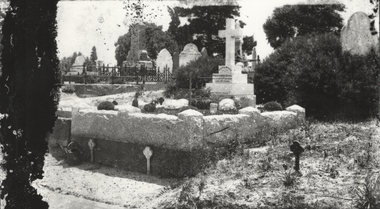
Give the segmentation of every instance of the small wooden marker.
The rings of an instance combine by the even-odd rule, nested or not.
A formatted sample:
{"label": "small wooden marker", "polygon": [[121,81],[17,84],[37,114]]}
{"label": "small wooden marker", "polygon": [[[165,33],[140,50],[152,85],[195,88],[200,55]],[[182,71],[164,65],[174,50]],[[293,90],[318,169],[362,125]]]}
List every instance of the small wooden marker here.
{"label": "small wooden marker", "polygon": [[295,166],[294,168],[296,172],[300,174],[299,160],[301,153],[305,152],[304,151],[304,148],[297,142],[296,141],[290,146],[290,150],[294,153],[295,157]]}
{"label": "small wooden marker", "polygon": [[150,175],[150,159],[153,153],[150,147],[148,145],[143,151],[143,153],[147,160],[147,175]]}
{"label": "small wooden marker", "polygon": [[94,155],[93,151],[94,153],[95,141],[94,143],[93,139],[91,139],[88,141],[88,145],[90,149],[91,155],[91,162],[95,161],[94,160]]}

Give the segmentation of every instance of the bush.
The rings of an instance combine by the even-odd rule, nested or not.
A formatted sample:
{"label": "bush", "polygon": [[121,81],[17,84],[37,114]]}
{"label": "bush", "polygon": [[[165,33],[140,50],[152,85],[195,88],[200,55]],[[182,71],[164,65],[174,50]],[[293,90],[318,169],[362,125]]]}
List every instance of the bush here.
{"label": "bush", "polygon": [[279,111],[283,110],[283,109],[280,103],[273,101],[265,103],[263,107],[264,111]]}
{"label": "bush", "polygon": [[218,65],[224,65],[224,60],[215,58],[207,57],[200,57],[199,59],[192,61],[187,65],[179,68],[175,74],[175,86],[178,88],[184,88],[189,89],[190,74],[192,79],[192,88],[199,89],[205,86],[206,83],[211,81],[211,78],[207,79],[201,78],[198,77],[211,77],[213,73],[218,73]]}
{"label": "bush", "polygon": [[61,91],[62,89],[62,92],[66,93],[70,93],[71,94],[75,92],[75,86],[73,85],[64,85],[66,86],[62,86]]}
{"label": "bush", "polygon": [[111,102],[109,101],[102,101],[104,102],[100,102],[97,108],[99,110],[114,110],[115,105]]}
{"label": "bush", "polygon": [[342,53],[342,49],[339,37],[331,34],[316,35],[300,36],[286,42],[273,53],[262,63],[257,66],[254,79],[257,98],[257,103],[265,103],[271,101],[276,101],[285,106],[297,104],[307,109],[307,117],[312,117],[316,119],[334,120],[339,119],[352,119],[367,118],[373,116],[376,111],[376,104],[378,100],[376,93],[376,78],[380,64],[379,55],[373,49],[367,56],[357,56],[346,53]]}
{"label": "bush", "polygon": [[192,98],[191,102],[190,100],[190,105],[195,107],[199,109],[210,109],[210,105],[212,102],[213,101],[209,98]]}

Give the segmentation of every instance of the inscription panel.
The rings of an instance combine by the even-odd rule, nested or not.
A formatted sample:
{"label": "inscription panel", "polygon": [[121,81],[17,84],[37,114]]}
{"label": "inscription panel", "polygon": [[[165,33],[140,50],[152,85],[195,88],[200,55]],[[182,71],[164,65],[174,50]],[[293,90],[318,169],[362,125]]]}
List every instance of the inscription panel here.
{"label": "inscription panel", "polygon": [[214,74],[213,77],[213,83],[232,83],[232,75],[216,74]]}

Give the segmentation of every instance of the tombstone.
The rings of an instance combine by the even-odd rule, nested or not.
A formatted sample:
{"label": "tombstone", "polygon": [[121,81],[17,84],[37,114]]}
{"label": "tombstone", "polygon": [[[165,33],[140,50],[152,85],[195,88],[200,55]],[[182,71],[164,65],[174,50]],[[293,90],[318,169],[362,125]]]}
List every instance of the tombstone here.
{"label": "tombstone", "polygon": [[377,35],[372,35],[370,28],[370,20],[367,15],[363,12],[355,12],[349,19],[346,25],[342,28],[341,33],[341,39],[342,47],[343,51],[347,51],[352,54],[363,55],[369,52],[372,47],[378,47],[378,39]]}
{"label": "tombstone", "polygon": [[83,66],[85,62],[85,57],[82,55],[78,56],[77,56],[74,62],[74,63],[70,69],[70,72],[69,70],[68,75],[78,75],[83,73]]}
{"label": "tombstone", "polygon": [[219,31],[219,37],[226,37],[226,47],[225,66],[219,66],[218,73],[214,73],[212,76],[212,83],[206,83],[206,88],[211,88],[211,96],[219,98],[223,97],[227,98],[231,96],[238,98],[245,97],[250,100],[251,106],[255,107],[256,103],[256,98],[254,94],[254,84],[248,84],[247,74],[242,74],[242,67],[238,65],[235,65],[235,39],[243,36],[241,28],[235,29],[234,19],[226,19],[226,30]]}
{"label": "tombstone", "polygon": [[173,61],[172,57],[170,53],[167,49],[164,48],[158,53],[156,61],[157,71],[163,73],[165,68],[167,68],[171,74],[173,70]]}
{"label": "tombstone", "polygon": [[202,57],[207,57],[208,55],[208,54],[207,50],[204,46],[201,51]]}
{"label": "tombstone", "polygon": [[197,59],[203,55],[198,51],[198,50],[197,46],[195,44],[191,43],[190,43],[186,45],[185,46],[183,50],[179,55],[179,67],[186,66],[189,62]]}

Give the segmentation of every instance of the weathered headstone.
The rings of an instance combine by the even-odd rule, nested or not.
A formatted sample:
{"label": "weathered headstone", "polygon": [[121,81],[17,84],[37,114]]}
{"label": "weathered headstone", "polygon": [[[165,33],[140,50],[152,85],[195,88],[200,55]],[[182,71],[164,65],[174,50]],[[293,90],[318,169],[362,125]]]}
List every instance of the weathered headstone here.
{"label": "weathered headstone", "polygon": [[170,53],[167,49],[164,48],[158,53],[156,61],[156,65],[159,72],[164,72],[165,67],[166,68],[168,69],[171,74],[173,70],[173,61],[172,57]]}
{"label": "weathered headstone", "polygon": [[185,46],[183,50],[179,55],[179,66],[186,66],[189,62],[197,59],[203,55],[198,51],[198,50],[197,46],[195,44],[191,43],[190,43],[186,45]]}
{"label": "weathered headstone", "polygon": [[77,56],[74,62],[74,63],[70,69],[71,70],[67,73],[70,75],[75,75],[82,74],[83,70],[83,66],[85,62],[85,57],[82,55],[78,56]]}
{"label": "weathered headstone", "polygon": [[254,88],[253,84],[248,84],[247,74],[242,74],[242,67],[238,65],[235,65],[235,39],[242,37],[242,30],[239,28],[235,30],[235,23],[234,19],[226,19],[226,30],[219,31],[219,36],[226,37],[226,47],[225,66],[219,66],[219,72],[212,75],[212,83],[206,83],[206,88],[211,88],[211,95],[218,97],[222,96],[224,97],[231,96],[235,96],[236,98],[245,97],[253,102],[250,103],[255,107],[256,104],[254,92]]}
{"label": "weathered headstone", "polygon": [[378,47],[378,39],[377,35],[372,35],[370,28],[370,20],[368,17],[368,15],[363,12],[355,12],[349,19],[346,25],[342,28],[341,33],[341,39],[342,47],[343,51],[347,51],[353,54],[363,55],[369,52],[372,47]]}
{"label": "weathered headstone", "polygon": [[204,46],[201,51],[202,57],[207,57],[208,55],[208,54],[207,50]]}

